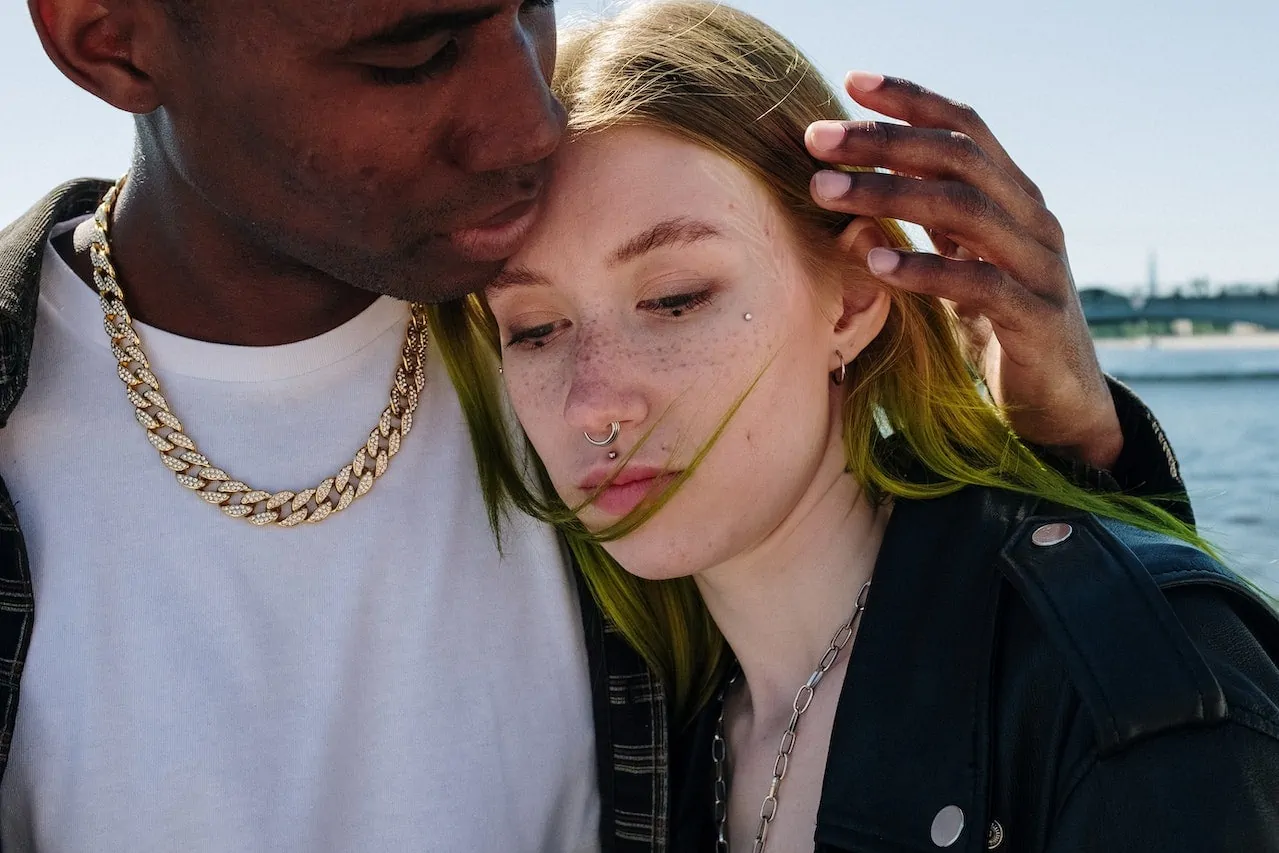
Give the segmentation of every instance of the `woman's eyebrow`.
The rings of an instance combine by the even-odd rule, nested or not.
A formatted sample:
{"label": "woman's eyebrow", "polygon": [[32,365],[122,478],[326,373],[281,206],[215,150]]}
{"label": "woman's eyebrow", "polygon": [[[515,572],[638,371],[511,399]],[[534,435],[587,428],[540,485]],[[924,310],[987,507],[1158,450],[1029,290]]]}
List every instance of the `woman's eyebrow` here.
{"label": "woman's eyebrow", "polygon": [[[612,267],[633,260],[659,248],[675,245],[685,245],[704,240],[722,237],[723,233],[718,227],[711,223],[686,217],[673,217],[659,222],[626,241],[613,251],[608,260],[608,266]],[[526,266],[511,266],[502,270],[485,289],[491,295],[508,288],[522,286],[548,286],[552,283],[547,276]]]}
{"label": "woman's eyebrow", "polygon": [[548,286],[552,283],[548,277],[526,266],[511,266],[503,269],[485,288],[487,294],[491,295],[505,289],[520,286]]}
{"label": "woman's eyebrow", "polygon": [[686,217],[673,217],[659,222],[620,245],[610,256],[608,262],[608,266],[616,266],[635,259],[659,248],[675,245],[685,245],[707,239],[722,237],[722,232],[718,227],[711,223]]}

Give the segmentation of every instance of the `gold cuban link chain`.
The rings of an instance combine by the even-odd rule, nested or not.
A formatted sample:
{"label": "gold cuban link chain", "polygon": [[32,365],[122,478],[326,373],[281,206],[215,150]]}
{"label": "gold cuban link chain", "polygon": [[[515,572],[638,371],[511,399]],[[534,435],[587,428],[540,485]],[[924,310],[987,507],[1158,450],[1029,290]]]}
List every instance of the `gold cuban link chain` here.
{"label": "gold cuban link chain", "polygon": [[165,399],[132,323],[112,260],[108,233],[114,208],[124,177],[109,190],[94,215],[90,253],[106,329],[118,367],[118,374],[135,409],[135,416],[164,465],[174,473],[179,483],[228,516],[259,526],[293,527],[303,522],[316,523],[348,507],[355,500],[365,495],[385,472],[412,427],[413,417],[425,383],[426,353],[429,341],[425,307],[414,303],[399,363],[396,368],[389,403],[350,464],[317,486],[299,491],[265,492],[233,478],[202,455]]}

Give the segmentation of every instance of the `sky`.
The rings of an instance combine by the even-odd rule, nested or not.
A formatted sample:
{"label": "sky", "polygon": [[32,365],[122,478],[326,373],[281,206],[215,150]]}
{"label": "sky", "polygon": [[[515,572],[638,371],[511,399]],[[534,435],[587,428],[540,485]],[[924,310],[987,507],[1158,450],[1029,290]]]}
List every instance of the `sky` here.
{"label": "sky", "polygon": [[[1161,0],[1056,0],[1050,3],[1015,0],[897,0],[888,4],[856,0],[736,0],[735,5],[766,20],[798,44],[832,81],[852,67],[906,77],[976,107],[1021,167],[1038,183],[1066,231],[1072,267],[1079,286],[1102,284],[1128,291],[1145,285],[1153,253],[1162,290],[1202,277],[1216,285],[1240,282],[1274,284],[1279,277],[1279,65],[1274,56],[1274,35],[1279,32],[1279,4],[1273,0]],[[132,142],[132,120],[98,102],[62,77],[43,54],[22,1],[4,0],[0,16],[0,224],[12,220],[64,179],[86,175],[116,177],[127,168]],[[561,21],[608,11],[610,0],[560,0]]]}

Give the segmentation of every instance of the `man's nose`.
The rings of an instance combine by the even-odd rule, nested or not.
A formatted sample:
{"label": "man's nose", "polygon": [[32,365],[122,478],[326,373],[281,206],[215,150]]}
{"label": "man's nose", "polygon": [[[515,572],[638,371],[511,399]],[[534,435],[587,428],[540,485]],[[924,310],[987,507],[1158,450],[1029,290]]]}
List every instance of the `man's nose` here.
{"label": "man's nose", "polygon": [[566,126],[566,111],[550,91],[537,48],[530,35],[517,22],[510,34],[510,42],[495,50],[482,86],[478,86],[468,95],[470,114],[459,126],[452,141],[453,157],[466,172],[479,173],[507,170],[541,162],[552,154],[561,140]]}

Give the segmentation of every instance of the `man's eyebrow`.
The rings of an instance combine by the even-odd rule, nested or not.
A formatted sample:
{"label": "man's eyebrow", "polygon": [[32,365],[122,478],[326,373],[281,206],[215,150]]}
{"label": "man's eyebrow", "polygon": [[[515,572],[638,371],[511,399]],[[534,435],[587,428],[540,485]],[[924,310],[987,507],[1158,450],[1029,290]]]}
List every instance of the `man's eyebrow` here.
{"label": "man's eyebrow", "polygon": [[411,13],[371,33],[357,36],[341,49],[344,53],[367,49],[391,47],[417,43],[441,32],[468,28],[491,18],[501,12],[502,6],[496,3],[477,8]]}
{"label": "man's eyebrow", "polygon": [[527,267],[521,266],[516,266],[503,269],[492,282],[487,285],[486,292],[490,294],[512,287],[523,286],[549,286],[551,282],[547,277]]}
{"label": "man's eyebrow", "polygon": [[635,259],[647,253],[663,247],[688,244],[708,239],[722,236],[721,230],[709,222],[681,217],[673,217],[659,222],[630,239],[613,251],[608,260],[609,266],[615,266]]}

